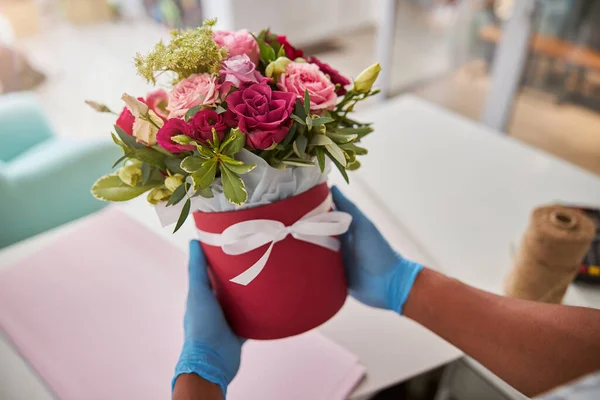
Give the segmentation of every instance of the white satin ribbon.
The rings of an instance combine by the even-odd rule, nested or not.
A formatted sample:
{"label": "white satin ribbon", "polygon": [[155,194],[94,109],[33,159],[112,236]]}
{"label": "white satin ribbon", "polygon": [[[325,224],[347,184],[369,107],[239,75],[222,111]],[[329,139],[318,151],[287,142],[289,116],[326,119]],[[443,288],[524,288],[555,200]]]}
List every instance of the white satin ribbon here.
{"label": "white satin ribbon", "polygon": [[286,226],[280,221],[261,219],[244,221],[233,225],[224,230],[222,234],[218,234],[197,230],[198,238],[204,244],[221,247],[224,253],[230,255],[238,255],[247,253],[269,243],[271,243],[267,250],[257,262],[242,273],[235,277],[230,281],[245,286],[257,277],[265,266],[276,243],[283,240],[289,235],[296,239],[317,245],[333,251],[340,251],[340,241],[333,237],[344,233],[349,229],[352,219],[350,214],[337,211],[330,211],[332,206],[332,199],[330,194],[324,202],[290,226]]}

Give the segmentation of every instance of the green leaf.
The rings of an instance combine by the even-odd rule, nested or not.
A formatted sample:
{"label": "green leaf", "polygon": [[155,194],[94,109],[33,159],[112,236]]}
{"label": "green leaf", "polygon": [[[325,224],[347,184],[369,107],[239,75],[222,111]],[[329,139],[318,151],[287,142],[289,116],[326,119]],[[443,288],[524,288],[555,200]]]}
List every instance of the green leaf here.
{"label": "green leaf", "polygon": [[166,170],[165,159],[165,155],[155,150],[149,148],[145,148],[138,149],[133,152],[132,157],[156,167],[160,168],[162,170]]}
{"label": "green leaf", "polygon": [[360,139],[361,139],[368,134],[373,132],[373,128],[372,127],[364,126],[366,127],[352,128],[337,128],[335,132],[339,134],[357,134],[359,138]]}
{"label": "green leaf", "polygon": [[331,145],[335,144],[330,138],[324,135],[316,135],[311,138],[309,145],[314,146],[324,146]]}
{"label": "green leaf", "polygon": [[304,96],[304,104],[303,102],[304,109],[306,116],[309,116],[310,114],[310,98],[309,94],[308,89],[305,89]]}
{"label": "green leaf", "polygon": [[220,148],[220,152],[225,155],[232,156],[236,154],[243,149],[246,141],[246,135],[238,129],[236,127],[235,129],[231,129],[227,137],[225,138],[223,143]]}
{"label": "green leaf", "polygon": [[121,157],[116,161],[115,162],[112,166],[111,168],[113,168],[113,169],[120,163],[128,157],[129,156],[125,155]]}
{"label": "green leaf", "polygon": [[180,165],[181,167],[184,171],[189,173],[193,173],[200,169],[206,160],[200,157],[194,156],[188,156],[183,161],[182,160]]}
{"label": "green leaf", "polygon": [[142,165],[141,170],[142,168],[142,185],[146,185],[148,182],[151,176],[152,168],[149,164],[144,162]]}
{"label": "green leaf", "polygon": [[[231,164],[224,160],[222,160],[226,163],[225,167],[227,168],[231,171],[237,174],[245,174],[255,169],[256,165],[257,164]],[[223,169],[222,167],[221,170]]]}
{"label": "green leaf", "polygon": [[197,150],[200,156],[204,158],[209,159],[213,158],[215,156],[214,152],[209,149],[205,144],[198,143],[197,146]]}
{"label": "green leaf", "polygon": [[186,135],[175,135],[177,136],[173,136],[169,139],[174,142],[178,144],[185,145],[187,145],[191,143],[194,143],[190,137]]}
{"label": "green leaf", "polygon": [[297,100],[295,106],[295,108],[293,114],[298,116],[303,122],[304,120],[308,114],[305,111],[302,102],[299,100]]}
{"label": "green leaf", "polygon": [[227,111],[228,110],[220,105],[218,105],[215,110],[217,114],[221,114]]}
{"label": "green leaf", "polygon": [[285,138],[280,144],[284,149],[292,140],[293,139],[296,132],[297,128],[298,125],[295,123],[293,123]]}
{"label": "green leaf", "polygon": [[307,116],[305,120],[307,126],[309,131],[312,130],[313,125],[313,121],[311,117],[309,116]]}
{"label": "green leaf", "polygon": [[166,158],[165,161],[166,166],[171,172],[176,173],[185,174],[186,171],[183,170],[180,166],[180,165],[182,161],[180,158],[176,158],[172,157],[174,158]]}
{"label": "green leaf", "polygon": [[187,192],[186,189],[187,184],[182,184],[173,192],[166,205],[167,206],[173,205],[179,203],[185,196]]}
{"label": "green leaf", "polygon": [[260,54],[260,58],[263,62],[266,66],[267,65],[272,61],[276,60],[276,55],[274,49],[263,40],[263,39],[255,37],[255,39],[259,47]]}
{"label": "green leaf", "polygon": [[339,146],[344,150],[352,151],[356,153],[356,155],[364,155],[368,154],[368,150],[364,148],[358,146],[352,143],[346,143],[348,144],[343,144]]}
{"label": "green leaf", "polygon": [[306,125],[306,123],[302,118],[295,114],[292,114],[291,117],[298,123],[304,126]]}
{"label": "green leaf", "polygon": [[343,166],[345,167],[347,165],[347,161],[344,152],[337,144],[333,143],[324,146],[329,154],[338,162]]}
{"label": "green leaf", "polygon": [[280,47],[277,53],[277,58],[282,57],[286,55],[285,51],[284,46],[280,46]]}
{"label": "green leaf", "polygon": [[359,167],[360,169],[361,163],[357,160],[352,163],[348,165],[347,165],[346,169],[350,171],[357,170]]}
{"label": "green leaf", "polygon": [[200,168],[191,175],[194,182],[195,186],[199,187],[203,189],[208,187],[212,184],[215,179],[217,170],[217,164],[218,162],[216,158],[213,158],[208,160],[204,161]]}
{"label": "green leaf", "polygon": [[225,165],[221,169],[221,174],[224,192],[225,196],[230,203],[240,206],[244,204],[247,200],[248,196],[243,180],[235,173],[229,169],[229,166]]}
{"label": "green leaf", "polygon": [[203,189],[201,188],[197,188],[197,189],[193,196],[198,196],[198,195],[205,198],[212,198],[215,196],[214,195],[210,187],[208,187]]}
{"label": "green leaf", "polygon": [[219,155],[219,159],[220,159],[224,162],[231,165],[243,165],[244,163],[229,156],[225,155]]}
{"label": "green leaf", "polygon": [[342,175],[347,183],[349,183],[349,180],[345,167],[338,162],[332,155],[327,152],[327,153]]}
{"label": "green leaf", "polygon": [[318,163],[318,164],[322,173],[324,173],[325,167],[325,158],[324,151],[322,147],[318,147],[316,148],[316,152]]}
{"label": "green leaf", "polygon": [[217,148],[219,148],[220,144],[220,140],[217,132],[215,128],[212,128],[213,146]]}
{"label": "green leaf", "polygon": [[197,114],[200,110],[201,109],[201,105],[198,105],[191,108],[186,112],[185,117],[185,121],[188,122],[189,122],[191,118]]}
{"label": "green leaf", "polygon": [[313,119],[312,120],[312,124],[313,126],[317,126],[326,124],[336,121],[332,118],[328,117],[318,117]]}
{"label": "green leaf", "polygon": [[339,144],[345,144],[353,142],[357,140],[359,135],[355,134],[350,134],[342,135],[330,132],[328,132],[327,135],[330,138],[336,143]]}
{"label": "green leaf", "polygon": [[282,160],[282,162],[287,165],[293,166],[308,167],[312,166],[313,167],[315,166],[314,162],[302,159],[296,158],[289,158]]}
{"label": "green leaf", "polygon": [[189,214],[191,206],[191,200],[188,198],[183,207],[174,230],[173,233],[177,232],[179,230],[186,220]]}
{"label": "green leaf", "polygon": [[299,158],[303,158],[305,156],[306,148],[308,143],[308,139],[304,136],[298,136],[298,138],[294,141],[293,145],[293,149],[296,154]]}
{"label": "green leaf", "polygon": [[141,144],[136,142],[136,141],[135,137],[129,135],[119,127],[116,125],[114,125],[117,134],[124,145],[131,149],[137,149],[143,148],[145,147]]}
{"label": "green leaf", "polygon": [[95,198],[105,201],[117,202],[130,200],[155,187],[160,186],[160,184],[151,184],[132,187],[126,184],[116,175],[106,175],[97,180],[92,187],[91,192]]}

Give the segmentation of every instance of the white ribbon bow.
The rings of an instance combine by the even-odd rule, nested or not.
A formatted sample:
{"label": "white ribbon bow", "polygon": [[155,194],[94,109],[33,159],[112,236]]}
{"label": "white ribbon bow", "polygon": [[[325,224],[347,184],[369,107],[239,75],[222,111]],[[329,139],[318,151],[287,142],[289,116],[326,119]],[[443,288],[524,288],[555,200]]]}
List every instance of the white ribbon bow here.
{"label": "white ribbon bow", "polygon": [[217,234],[198,230],[198,239],[204,244],[221,247],[224,253],[230,255],[239,255],[252,251],[270,242],[268,249],[256,263],[242,273],[235,277],[230,281],[245,286],[255,279],[264,268],[276,243],[283,240],[289,235],[296,239],[317,245],[338,252],[340,248],[340,241],[333,237],[345,233],[349,229],[352,219],[351,215],[343,212],[330,211],[333,202],[330,194],[324,202],[290,226],[286,226],[280,221],[261,219],[244,221],[233,225],[224,230],[222,234]]}

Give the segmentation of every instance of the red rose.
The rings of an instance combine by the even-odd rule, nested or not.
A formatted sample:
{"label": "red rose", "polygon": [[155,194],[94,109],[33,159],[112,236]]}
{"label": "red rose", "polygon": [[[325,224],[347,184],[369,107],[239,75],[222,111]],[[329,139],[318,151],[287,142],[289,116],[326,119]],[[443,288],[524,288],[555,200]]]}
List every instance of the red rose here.
{"label": "red rose", "polygon": [[159,145],[164,149],[174,154],[194,150],[194,145],[182,145],[174,142],[170,139],[175,136],[184,135],[193,138],[193,127],[182,119],[174,118],[169,120],[168,120],[158,132],[156,138]]}
{"label": "red rose", "polygon": [[192,125],[194,132],[194,138],[200,141],[205,142],[213,139],[212,130],[214,127],[220,140],[224,138],[225,133],[227,126],[223,118],[223,114],[219,115],[213,110],[201,110],[193,116]]}
{"label": "red rose", "polygon": [[338,96],[346,95],[347,91],[345,87],[351,83],[349,79],[344,76],[337,70],[333,68],[328,64],[321,61],[316,57],[313,56],[308,58],[308,62],[317,65],[324,74],[328,75],[331,82],[336,85],[340,85],[338,89],[335,91]]}
{"label": "red rose", "polygon": [[120,128],[126,133],[131,136],[133,136],[133,127],[135,120],[135,118],[128,108],[124,107],[120,115],[115,124]]}
{"label": "red rose", "polygon": [[277,41],[283,46],[285,51],[286,57],[293,61],[297,58],[301,58],[304,57],[304,51],[300,49],[297,49],[288,42],[287,37],[283,35],[279,35],[278,37],[277,35]]}
{"label": "red rose", "polygon": [[292,93],[273,91],[267,83],[263,82],[250,85],[230,94],[226,99],[229,109],[238,116],[239,129],[247,135],[247,144],[254,149],[264,150],[284,139],[292,124],[291,114],[295,105],[296,95]]}

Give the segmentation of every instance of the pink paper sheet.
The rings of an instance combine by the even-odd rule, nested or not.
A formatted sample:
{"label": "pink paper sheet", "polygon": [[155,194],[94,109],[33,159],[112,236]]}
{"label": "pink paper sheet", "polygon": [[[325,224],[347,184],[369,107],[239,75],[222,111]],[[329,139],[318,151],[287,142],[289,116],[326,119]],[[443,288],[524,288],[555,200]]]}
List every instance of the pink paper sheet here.
{"label": "pink paper sheet", "polygon": [[[174,368],[182,343],[182,325],[187,284],[186,255],[113,207],[79,222],[75,230],[61,237],[44,249],[17,264],[0,272],[0,327],[60,400],[162,400],[170,398],[170,384]],[[228,399],[240,400],[344,399],[364,374],[364,369],[353,355],[315,331],[293,338],[270,342],[247,342],[244,347],[240,372],[230,387]]]}

